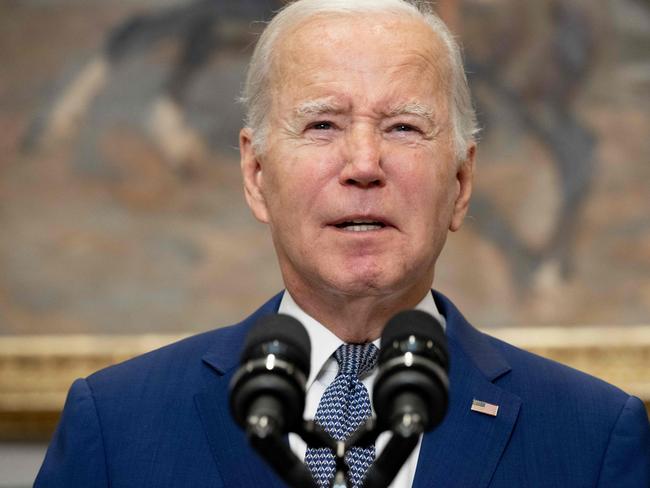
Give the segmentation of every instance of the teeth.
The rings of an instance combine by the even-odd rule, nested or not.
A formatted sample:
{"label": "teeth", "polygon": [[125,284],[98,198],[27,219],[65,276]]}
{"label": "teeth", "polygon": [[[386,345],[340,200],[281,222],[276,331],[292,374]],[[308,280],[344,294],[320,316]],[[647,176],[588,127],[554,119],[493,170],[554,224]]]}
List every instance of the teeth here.
{"label": "teeth", "polygon": [[343,230],[354,232],[362,232],[376,230],[384,228],[386,225],[382,222],[366,220],[358,219],[344,222],[337,224],[336,223],[336,227]]}
{"label": "teeth", "polygon": [[382,228],[382,225],[378,224],[356,224],[355,222],[355,225],[349,225],[344,227],[343,229],[347,231],[357,232],[361,232],[380,229]]}

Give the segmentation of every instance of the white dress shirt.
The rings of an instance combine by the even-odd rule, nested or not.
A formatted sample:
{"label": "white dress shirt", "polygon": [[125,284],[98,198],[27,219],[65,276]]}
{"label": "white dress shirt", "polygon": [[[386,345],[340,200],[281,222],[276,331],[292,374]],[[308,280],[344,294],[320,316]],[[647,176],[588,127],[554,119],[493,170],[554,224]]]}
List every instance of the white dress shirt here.
{"label": "white dress shirt", "polygon": [[[304,417],[308,419],[314,418],[321,397],[327,387],[334,379],[339,369],[338,364],[333,354],[344,342],[327,328],[303,311],[296,303],[289,293],[285,290],[279,309],[279,313],[287,314],[296,318],[303,324],[309,336],[311,343],[311,366],[310,373],[306,386],[306,401]],[[410,488],[413,482],[422,438],[420,437],[418,443],[389,488]],[[437,309],[430,291],[415,308],[426,312],[437,318],[444,327],[446,322]],[[307,446],[297,434],[289,434],[290,446],[299,458],[304,460]],[[370,374],[360,378],[368,391],[372,403],[372,384],[376,375],[376,367]],[[376,443],[376,453],[380,454],[390,437],[390,433],[386,432],[380,435]],[[379,348],[380,339],[373,342]]]}

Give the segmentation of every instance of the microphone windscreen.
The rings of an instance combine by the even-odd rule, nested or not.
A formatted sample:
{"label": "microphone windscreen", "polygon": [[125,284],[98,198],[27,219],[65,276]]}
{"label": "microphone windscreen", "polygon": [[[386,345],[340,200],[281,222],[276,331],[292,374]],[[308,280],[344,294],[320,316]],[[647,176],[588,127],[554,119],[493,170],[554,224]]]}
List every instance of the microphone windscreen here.
{"label": "microphone windscreen", "polygon": [[419,310],[405,310],[397,314],[389,320],[383,331],[381,338],[380,361],[388,359],[382,357],[381,353],[393,355],[396,351],[391,345],[396,342],[400,342],[405,340],[412,336],[418,337],[419,342],[423,340],[432,342],[434,346],[431,350],[439,355],[439,359],[446,368],[448,361],[446,338],[445,333],[442,326],[438,320],[430,314]]}
{"label": "microphone windscreen", "polygon": [[246,339],[242,355],[242,363],[253,358],[272,353],[296,365],[307,376],[309,375],[311,350],[310,339],[303,325],[296,318],[283,314],[274,314],[261,317],[249,332]]}

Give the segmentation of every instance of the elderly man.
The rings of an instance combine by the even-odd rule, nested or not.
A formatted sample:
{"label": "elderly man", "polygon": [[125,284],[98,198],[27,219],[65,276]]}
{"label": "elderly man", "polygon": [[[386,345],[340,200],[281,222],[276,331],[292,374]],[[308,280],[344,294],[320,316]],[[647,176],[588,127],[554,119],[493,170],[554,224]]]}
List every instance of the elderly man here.
{"label": "elderly man", "polygon": [[[59,426],[35,485],[41,487],[254,487],[283,485],[269,467],[253,452],[228,412],[228,386],[248,330],[260,316],[280,311],[297,317],[305,326],[313,344],[305,416],[326,424],[328,388],[354,369],[353,382],[361,382],[367,408],[377,342],[388,319],[400,310],[418,307],[445,322],[451,360],[449,409],[441,426],[424,436],[392,485],[396,487],[647,487],[650,482],[650,430],[642,402],[610,385],[490,338],[471,327],[448,299],[431,290],[436,262],[448,233],[461,227],[471,195],[476,126],[458,48],[448,30],[435,15],[401,0],[299,0],[281,11],[263,33],[252,59],[244,95],[248,110],[247,125],[239,136],[246,199],[256,218],[269,225],[286,290],[238,325],[202,334],[74,382]],[[292,436],[291,446],[306,462],[320,486],[328,486],[333,470],[324,457]],[[359,487],[376,450],[351,460],[352,484]],[[471,409],[474,399],[499,409]],[[363,366],[346,364],[351,356],[362,357]]]}

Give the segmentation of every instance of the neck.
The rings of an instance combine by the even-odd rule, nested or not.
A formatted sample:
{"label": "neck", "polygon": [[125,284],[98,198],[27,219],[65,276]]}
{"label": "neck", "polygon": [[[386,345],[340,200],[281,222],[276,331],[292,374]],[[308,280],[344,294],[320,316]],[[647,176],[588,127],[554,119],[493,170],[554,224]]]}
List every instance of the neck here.
{"label": "neck", "polygon": [[400,311],[415,307],[430,290],[430,286],[419,287],[408,290],[402,293],[393,293],[385,295],[359,296],[353,296],[335,293],[315,293],[300,287],[293,289],[287,283],[287,289],[298,305],[309,315],[325,326],[346,343],[365,343],[373,341],[380,337],[384,327],[390,318]]}

